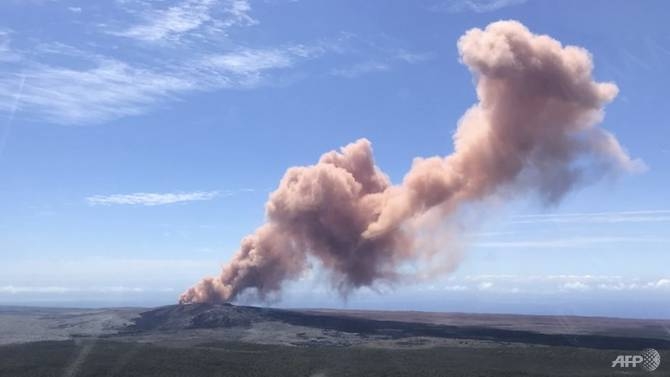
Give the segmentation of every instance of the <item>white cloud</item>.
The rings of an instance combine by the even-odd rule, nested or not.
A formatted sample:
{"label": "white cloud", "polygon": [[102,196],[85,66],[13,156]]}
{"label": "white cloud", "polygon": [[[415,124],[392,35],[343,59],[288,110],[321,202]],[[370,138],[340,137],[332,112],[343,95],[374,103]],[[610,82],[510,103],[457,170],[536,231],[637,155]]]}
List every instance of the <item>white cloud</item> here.
{"label": "white cloud", "polygon": [[20,55],[12,49],[10,45],[11,41],[11,31],[5,30],[0,30],[0,62],[15,62],[20,60]]}
{"label": "white cloud", "polygon": [[481,282],[478,286],[478,289],[481,290],[488,290],[492,288],[494,284],[492,282],[488,281],[483,281],[485,282]]}
{"label": "white cloud", "polygon": [[355,78],[368,73],[388,71],[392,68],[388,64],[380,62],[372,61],[367,61],[369,62],[358,63],[348,67],[332,69],[331,74],[334,76],[349,78]]}
{"label": "white cloud", "polygon": [[[111,19],[95,25],[106,34],[102,40],[87,37],[83,44],[72,45],[29,35],[25,39],[34,45],[13,52],[10,45],[10,31],[0,31],[0,64],[0,75],[0,112],[11,114],[16,110],[17,117],[68,125],[101,123],[129,116],[140,115],[171,99],[179,99],[190,93],[232,89],[249,89],[286,82],[302,75],[294,75],[300,64],[327,54],[353,55],[364,62],[331,71],[335,75],[353,77],[369,72],[389,70],[399,63],[412,64],[428,59],[430,55],[411,52],[396,48],[385,48],[349,34],[331,41],[323,40],[310,44],[288,44],[255,48],[225,38],[227,30],[257,23],[250,15],[251,8],[247,0],[168,0],[157,2],[138,0],[117,0],[116,2],[135,22],[121,27]],[[128,43],[129,39],[156,43]],[[15,101],[21,88],[20,102]],[[19,58],[21,64],[14,64]]]}
{"label": "white cloud", "polygon": [[571,282],[568,282],[564,284],[563,284],[562,288],[566,290],[574,290],[583,291],[588,290],[591,288],[589,286],[580,281],[575,281]]}
{"label": "white cloud", "polygon": [[430,60],[434,56],[430,53],[424,53],[414,52],[403,50],[399,50],[396,55],[395,58],[399,60],[410,64],[414,64],[424,62]]}
{"label": "white cloud", "polygon": [[479,282],[482,281],[494,281],[503,282],[526,283],[549,282],[556,282],[561,283],[579,281],[589,281],[593,282],[602,281],[608,282],[613,281],[619,281],[625,278],[618,275],[583,275],[567,274],[545,275],[526,275],[504,274],[482,274],[480,275],[469,275],[464,278],[465,281]]}
{"label": "white cloud", "polygon": [[428,53],[422,53],[409,51],[402,49],[393,49],[391,50],[377,46],[372,42],[370,48],[377,50],[375,54],[380,55],[367,60],[349,65],[332,69],[329,73],[333,76],[348,78],[355,78],[370,73],[385,72],[390,71],[400,63],[411,64],[416,64],[424,62],[432,58],[432,54]]}
{"label": "white cloud", "polygon": [[[61,286],[26,286],[7,285],[3,286],[0,286],[0,294],[4,293],[13,295],[20,294],[30,294],[34,293],[49,294],[85,293],[141,293],[145,292],[145,288],[136,287],[114,286],[71,287]],[[172,292],[173,288],[168,290],[159,290],[161,291]]]}
{"label": "white cloud", "polygon": [[[301,45],[293,45],[280,48],[262,49],[242,49],[223,54],[211,54],[169,66],[156,66],[149,68],[134,66],[118,60],[89,56],[88,68],[59,67],[34,63],[24,65],[23,71],[15,73],[5,72],[4,77],[0,77],[0,109],[9,113],[21,81],[25,79],[18,110],[53,123],[68,124],[86,124],[103,122],[121,117],[141,114],[161,101],[194,91],[208,91],[220,89],[252,88],[269,83],[272,79],[264,74],[268,71],[291,68],[300,61],[318,56],[322,50]],[[61,45],[43,46],[43,54],[63,53],[83,59],[83,52]]]}
{"label": "white cloud", "polygon": [[199,191],[198,192],[178,193],[141,193],[105,195],[96,195],[85,198],[88,204],[93,206],[100,205],[108,206],[111,205],[131,205],[154,206],[195,201],[199,201],[210,200],[219,195],[218,191],[205,192]]}
{"label": "white cloud", "polygon": [[299,59],[309,59],[320,55],[323,51],[318,48],[312,48],[301,45],[293,45],[281,48],[261,49],[254,49],[246,48],[223,54],[211,54],[205,57],[198,62],[199,68],[208,73],[214,73],[220,75],[232,74],[242,77],[246,77],[259,75],[265,71],[292,67]]}
{"label": "white cloud", "polygon": [[[110,34],[151,42],[176,41],[186,34],[207,27],[209,31],[222,31],[234,25],[248,25],[257,23],[249,14],[251,8],[247,0],[230,0],[226,1],[210,0],[186,0],[162,9],[151,8],[141,11],[140,16],[142,20],[139,24],[131,26],[123,30],[110,32]],[[223,13],[222,18],[218,18],[213,15],[214,11]]]}
{"label": "white cloud", "polygon": [[0,81],[0,107],[7,111],[8,99],[14,97],[20,80],[25,79],[18,111],[29,112],[56,123],[83,123],[108,120],[120,116],[134,115],[138,114],[161,98],[167,97],[179,91],[192,89],[192,83],[182,78],[170,76],[131,66],[117,60],[103,60],[95,68],[81,70],[43,65],[33,65],[20,74],[6,75]]}
{"label": "white cloud", "polygon": [[[14,289],[4,288],[5,291],[13,290],[18,293],[26,287],[41,287],[45,290],[52,291],[63,290],[56,287],[74,288],[72,287],[140,287],[147,291],[170,291],[179,292],[204,275],[216,273],[223,260],[215,257],[197,259],[181,258],[125,258],[81,255],[72,259],[41,257],[41,258],[6,260],[0,265],[0,287],[14,287]],[[184,254],[188,254],[188,250],[184,250]]]}
{"label": "white cloud", "polygon": [[442,12],[455,13],[470,11],[478,13],[492,12],[506,7],[523,4],[527,0],[444,0],[429,7],[430,10]]}
{"label": "white cloud", "polygon": [[[474,289],[485,291],[492,291],[504,293],[520,293],[518,292],[545,294],[554,294],[568,291],[577,292],[602,291],[644,291],[649,292],[670,290],[670,278],[644,279],[637,277],[627,277],[616,275],[577,275],[571,274],[543,275],[483,274],[481,275],[469,275],[459,279],[452,278],[452,286],[462,286],[463,290]],[[449,290],[446,286],[445,290]]]}
{"label": "white cloud", "polygon": [[589,237],[575,237],[551,239],[533,240],[501,241],[492,241],[476,242],[475,246],[483,248],[502,248],[525,249],[563,248],[573,248],[613,243],[617,244],[626,243],[670,243],[670,238],[650,237],[600,237],[593,236]]}
{"label": "white cloud", "polygon": [[642,210],[638,211],[624,211],[604,212],[582,213],[548,214],[526,215],[517,215],[512,218],[511,223],[515,224],[570,223],[628,223],[651,222],[666,222],[670,221],[670,210]]}
{"label": "white cloud", "polygon": [[467,286],[463,285],[448,285],[443,287],[443,289],[447,291],[457,291],[455,292],[463,291],[467,291],[469,288]]}
{"label": "white cloud", "polygon": [[26,293],[64,293],[68,292],[68,288],[57,286],[52,286],[34,287],[6,285],[7,286],[0,286],[0,293],[7,293],[11,294]]}
{"label": "white cloud", "polygon": [[258,21],[254,19],[249,15],[251,8],[249,1],[245,0],[233,0],[229,2],[229,6],[226,12],[233,16],[233,18],[230,22],[241,24],[245,24],[250,25],[258,23]]}

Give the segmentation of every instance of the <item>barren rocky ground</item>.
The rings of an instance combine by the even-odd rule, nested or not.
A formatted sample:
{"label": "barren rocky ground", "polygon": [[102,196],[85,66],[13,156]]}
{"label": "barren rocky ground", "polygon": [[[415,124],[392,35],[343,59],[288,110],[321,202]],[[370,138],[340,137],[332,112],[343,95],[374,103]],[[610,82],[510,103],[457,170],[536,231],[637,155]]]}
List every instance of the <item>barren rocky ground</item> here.
{"label": "barren rocky ground", "polygon": [[568,376],[643,375],[641,370],[611,368],[611,361],[621,353],[634,353],[649,347],[658,349],[665,360],[670,360],[670,321],[575,317],[525,316],[478,314],[370,311],[288,310],[227,305],[197,305],[169,306],[152,309],[130,308],[104,309],[50,309],[7,307],[0,308],[0,376],[240,376],[444,376],[448,375],[481,376]]}
{"label": "barren rocky ground", "polygon": [[316,345],[394,347],[429,347],[439,345],[472,346],[484,347],[502,344],[549,346],[561,345],[591,348],[637,349],[641,346],[670,348],[670,321],[583,317],[536,316],[385,311],[291,310],[239,306],[194,304],[167,306],[154,309],[134,308],[90,309],[69,309],[0,307],[0,344],[104,337],[116,340],[172,344],[196,344],[208,341],[238,341],[261,344],[292,345]]}

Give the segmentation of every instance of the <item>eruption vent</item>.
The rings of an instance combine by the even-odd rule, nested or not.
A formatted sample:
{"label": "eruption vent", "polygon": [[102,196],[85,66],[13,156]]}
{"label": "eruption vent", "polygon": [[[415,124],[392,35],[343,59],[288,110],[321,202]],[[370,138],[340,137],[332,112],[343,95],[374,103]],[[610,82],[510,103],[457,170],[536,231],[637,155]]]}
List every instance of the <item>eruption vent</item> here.
{"label": "eruption vent", "polygon": [[448,221],[461,206],[498,196],[510,199],[515,195],[537,194],[547,203],[557,202],[577,184],[590,182],[607,173],[641,168],[643,163],[631,160],[613,135],[598,126],[603,116],[603,107],[618,94],[616,84],[595,82],[592,77],[592,61],[589,52],[580,47],[564,46],[546,35],[535,35],[517,21],[502,21],[490,24],[486,29],[471,29],[457,41],[461,59],[475,77],[478,102],[463,115],[454,136],[454,153],[445,157],[416,158],[400,185],[392,185],[387,177],[374,163],[370,141],[363,139],[323,155],[315,165],[289,168],[266,204],[267,222],[242,241],[240,249],[217,277],[206,278],[181,295],[180,303],[231,301],[245,289],[253,289],[261,298],[280,289],[284,281],[297,278],[309,266],[308,257],[315,258],[331,273],[336,287],[342,292],[383,281],[392,281],[399,276],[398,267],[401,263],[431,256],[418,244],[414,223],[430,210]]}

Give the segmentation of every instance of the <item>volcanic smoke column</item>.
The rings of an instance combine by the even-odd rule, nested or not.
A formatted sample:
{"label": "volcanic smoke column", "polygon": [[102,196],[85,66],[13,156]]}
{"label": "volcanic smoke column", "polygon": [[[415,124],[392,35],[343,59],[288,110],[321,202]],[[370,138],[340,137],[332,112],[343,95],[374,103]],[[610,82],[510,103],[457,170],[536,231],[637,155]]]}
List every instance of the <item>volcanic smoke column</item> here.
{"label": "volcanic smoke column", "polygon": [[283,281],[297,278],[309,266],[308,257],[318,260],[332,275],[334,286],[342,292],[383,281],[392,281],[399,276],[398,266],[404,262],[431,257],[430,253],[418,245],[414,223],[429,211],[445,221],[453,218],[462,206],[496,197],[510,200],[517,196],[535,194],[548,203],[556,203],[576,185],[593,182],[605,174],[643,169],[643,163],[629,157],[613,135],[598,126],[603,117],[603,107],[617,95],[618,89],[613,83],[598,83],[593,80],[591,55],[585,49],[561,44],[548,36],[532,34],[526,27],[516,21],[499,21],[481,29],[471,29],[457,41],[461,59],[474,76],[479,101],[462,116],[454,137],[454,153],[445,157],[416,158],[401,185],[392,185],[387,177],[374,163],[370,141],[363,139],[323,155],[315,165],[289,168],[266,204],[267,222],[242,241],[240,249],[217,277],[206,278],[181,295],[180,303],[231,301],[245,289],[252,289],[262,298],[281,289]]}

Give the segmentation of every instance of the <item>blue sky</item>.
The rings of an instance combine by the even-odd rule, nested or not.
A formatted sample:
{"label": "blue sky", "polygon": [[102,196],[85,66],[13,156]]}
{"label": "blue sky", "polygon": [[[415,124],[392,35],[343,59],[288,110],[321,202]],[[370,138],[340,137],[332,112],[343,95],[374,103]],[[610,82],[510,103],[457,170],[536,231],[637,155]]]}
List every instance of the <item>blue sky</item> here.
{"label": "blue sky", "polygon": [[548,34],[566,44],[583,46],[593,54],[596,80],[617,82],[621,94],[607,107],[604,127],[614,133],[632,157],[642,159],[649,168],[646,172],[603,181],[573,192],[558,206],[545,209],[532,200],[515,202],[487,212],[486,219],[466,236],[462,263],[454,273],[431,280],[355,292],[345,301],[329,290],[318,270],[288,285],[277,305],[605,315],[670,317],[670,252],[670,205],[668,197],[670,146],[665,91],[670,85],[670,36],[665,25],[669,8],[664,2],[473,0],[370,1],[208,0],[121,0],[102,2],[54,0],[7,1],[0,8],[0,303],[70,305],[151,305],[175,303],[179,293],[203,276],[215,274],[236,249],[240,240],[264,221],[264,202],[288,166],[313,164],[322,153],[365,136],[372,141],[378,165],[398,183],[416,156],[448,155],[452,150],[451,136],[462,113],[477,101],[470,72],[459,62],[455,41],[468,29],[502,19],[518,19],[536,33]]}

